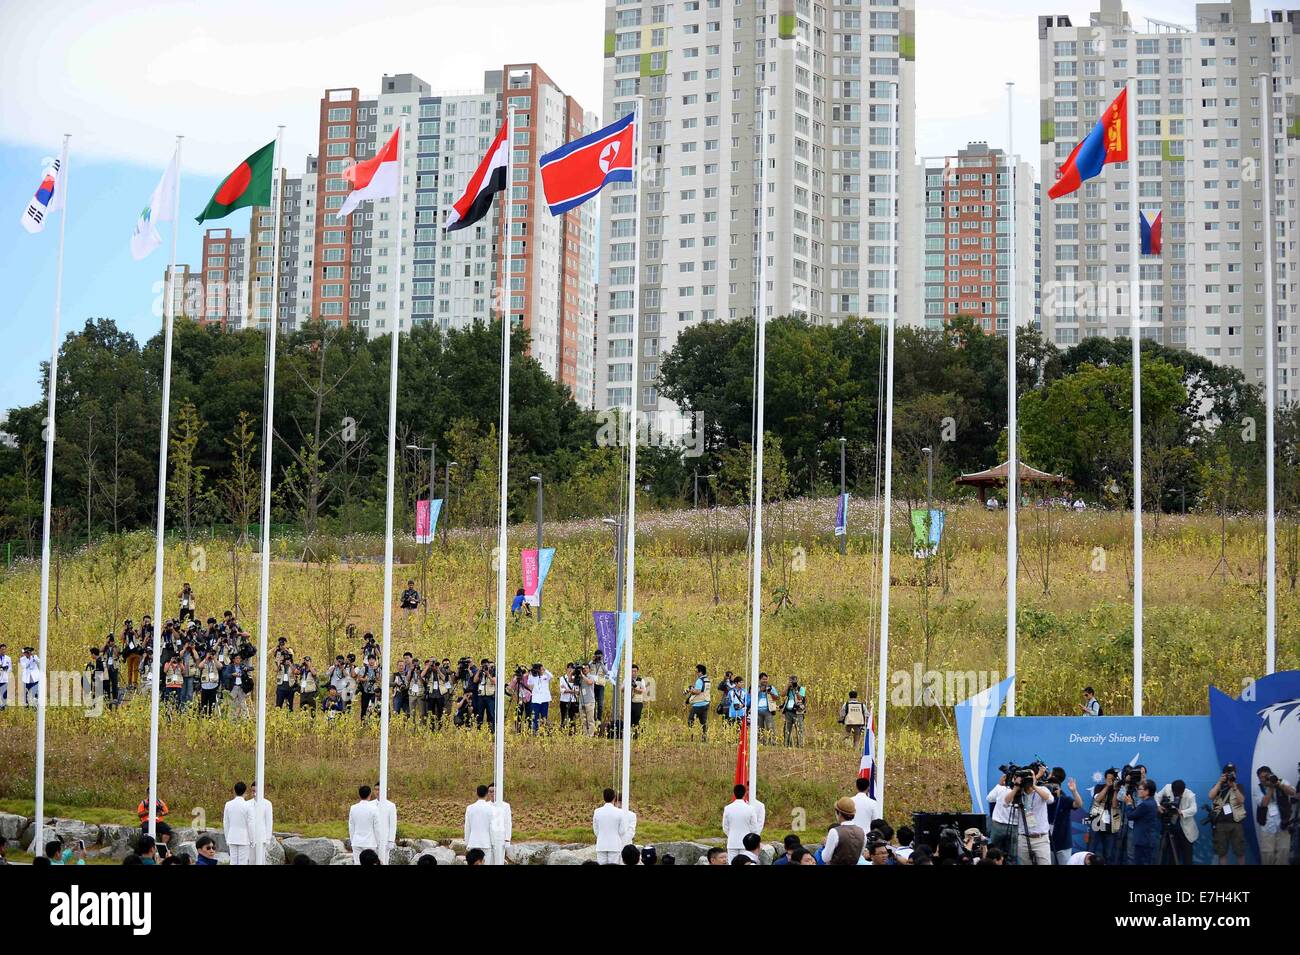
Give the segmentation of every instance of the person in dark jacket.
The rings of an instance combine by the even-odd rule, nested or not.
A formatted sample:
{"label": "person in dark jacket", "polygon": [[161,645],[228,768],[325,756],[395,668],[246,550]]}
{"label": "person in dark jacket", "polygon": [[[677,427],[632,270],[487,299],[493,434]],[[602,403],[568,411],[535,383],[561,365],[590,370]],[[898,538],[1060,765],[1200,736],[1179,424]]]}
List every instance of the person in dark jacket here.
{"label": "person in dark jacket", "polygon": [[1131,793],[1124,800],[1131,807],[1127,817],[1132,826],[1131,837],[1134,849],[1133,861],[1135,865],[1155,865],[1161,827],[1155,798],[1156,786],[1152,780],[1146,779],[1140,784],[1136,801]]}

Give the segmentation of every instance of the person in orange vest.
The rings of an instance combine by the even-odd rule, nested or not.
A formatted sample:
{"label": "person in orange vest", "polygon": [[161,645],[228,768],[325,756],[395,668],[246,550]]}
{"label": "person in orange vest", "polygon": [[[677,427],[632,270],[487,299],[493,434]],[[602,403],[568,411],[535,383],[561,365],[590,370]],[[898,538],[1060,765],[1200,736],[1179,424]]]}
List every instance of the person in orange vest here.
{"label": "person in orange vest", "polygon": [[[141,828],[147,830],[150,820],[150,814],[148,810],[148,797],[146,796],[138,805],[136,811],[141,823]],[[169,812],[167,805],[163,800],[157,799],[155,805],[155,815],[160,825]]]}

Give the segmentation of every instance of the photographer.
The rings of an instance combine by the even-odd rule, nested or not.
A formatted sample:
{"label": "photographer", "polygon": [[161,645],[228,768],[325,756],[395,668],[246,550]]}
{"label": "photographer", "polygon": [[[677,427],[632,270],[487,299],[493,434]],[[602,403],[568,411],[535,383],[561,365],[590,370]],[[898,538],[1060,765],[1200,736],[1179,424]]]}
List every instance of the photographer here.
{"label": "photographer", "polygon": [[1114,862],[1114,853],[1119,842],[1122,815],[1118,798],[1118,770],[1109,767],[1105,772],[1103,782],[1094,787],[1092,805],[1088,816],[1090,833],[1088,845],[1092,852],[1110,862]]}
{"label": "photographer", "polygon": [[319,689],[319,679],[312,666],[310,657],[305,655],[301,665],[296,669],[299,693],[299,710],[310,710],[314,715],[316,708]]}
{"label": "photographer", "polygon": [[549,707],[552,695],[550,685],[554,676],[539,661],[530,668],[527,684],[531,694],[530,709],[532,729],[535,736],[547,722],[549,713]]}
{"label": "photographer", "polygon": [[569,662],[560,678],[559,685],[560,690],[559,701],[561,723],[560,724],[561,732],[566,731],[571,734],[576,731],[578,718],[579,685],[575,670],[575,664]]}
{"label": "photographer", "polygon": [[199,666],[200,713],[205,716],[212,716],[217,703],[222,683],[222,669],[216,656],[215,650],[209,648]]}
{"label": "photographer", "polygon": [[804,743],[804,720],[807,704],[807,692],[805,687],[800,684],[797,676],[791,674],[786,688],[783,705],[784,723],[784,742],[787,747],[794,746],[801,747]]}
{"label": "photographer", "polygon": [[1055,798],[1048,788],[1040,784],[1040,779],[1045,773],[1045,767],[1035,763],[1029,770],[1012,766],[1010,775],[1014,783],[1001,799],[1010,806],[1019,805],[1019,823],[1016,855],[1020,861],[1029,860],[1029,864],[1051,866],[1050,831],[1047,808],[1055,802]]}
{"label": "photographer", "polygon": [[1212,827],[1214,849],[1219,865],[1228,865],[1229,850],[1235,852],[1237,865],[1245,865],[1245,843],[1242,825],[1246,815],[1246,795],[1237,781],[1235,765],[1229,762],[1208,794],[1211,804],[1210,822]]}
{"label": "photographer", "polygon": [[517,666],[506,690],[507,695],[513,698],[515,702],[515,730],[520,733],[527,720],[531,695],[527,685],[527,670],[521,666]]}
{"label": "photographer", "polygon": [[576,669],[576,681],[578,690],[579,708],[582,716],[583,728],[583,735],[590,737],[594,736],[597,728],[596,691],[597,687],[594,677],[591,673],[589,664],[584,663],[578,665]]}
{"label": "photographer", "polygon": [[[292,652],[282,646],[277,648],[275,655],[277,663],[275,701],[275,707],[293,710],[295,689],[299,678],[298,671],[293,662]],[[283,637],[280,644],[284,643]]]}
{"label": "photographer", "polygon": [[595,704],[595,719],[597,726],[603,721],[605,692],[610,676],[606,663],[600,650],[595,650],[590,665],[590,675],[593,681]]}
{"label": "photographer", "polygon": [[1073,850],[1072,812],[1075,808],[1083,806],[1083,800],[1078,791],[1074,777],[1067,778],[1064,768],[1058,766],[1053,768],[1048,778],[1048,788],[1056,799],[1049,808],[1050,840],[1054,865],[1066,865]]}
{"label": "photographer", "polygon": [[244,664],[241,655],[237,653],[233,656],[231,663],[224,668],[222,676],[222,685],[230,696],[232,720],[249,716],[248,697],[252,690],[251,668]]}
{"label": "photographer", "polygon": [[692,685],[685,690],[686,702],[688,706],[688,730],[698,720],[701,726],[701,737],[702,741],[707,739],[707,721],[710,702],[710,681],[705,664],[701,663],[696,665],[696,677]]}
{"label": "photographer", "polygon": [[727,721],[734,724],[743,723],[747,715],[750,699],[743,677],[735,677],[727,694]]}
{"label": "photographer", "polygon": [[1016,864],[1018,853],[1018,817],[1006,797],[1015,791],[1008,784],[1010,767],[1001,767],[1002,773],[998,782],[987,795],[986,802],[990,806],[989,819],[989,839],[990,845],[999,849],[1007,858],[1010,864]]}
{"label": "photographer", "polygon": [[361,699],[360,717],[362,721],[366,719],[371,708],[376,702],[382,682],[382,677],[376,656],[372,654],[366,657],[366,661],[357,674],[357,683]]}
{"label": "photographer", "polygon": [[634,734],[639,726],[643,714],[647,688],[645,679],[641,676],[639,666],[632,662],[630,675],[631,683],[631,697],[630,712],[631,724]]}
{"label": "photographer", "polygon": [[495,732],[496,695],[497,681],[495,666],[491,661],[485,658],[481,662],[477,677],[477,682],[475,699],[478,709],[476,716],[478,727],[486,719],[491,731]]}
{"label": "photographer", "polygon": [[1128,823],[1133,850],[1133,865],[1156,865],[1156,854],[1159,843],[1160,831],[1159,811],[1155,799],[1156,788],[1154,782],[1144,778],[1139,784],[1136,793],[1127,790],[1124,797],[1125,805],[1130,807]]}
{"label": "photographer", "polygon": [[1176,780],[1160,789],[1157,798],[1162,826],[1160,864],[1193,865],[1193,845],[1200,834],[1196,820],[1197,804],[1195,795],[1182,780]]}
{"label": "photographer", "polygon": [[1288,825],[1292,818],[1293,804],[1296,792],[1290,783],[1274,774],[1268,766],[1261,766],[1257,772],[1257,778],[1262,796],[1256,807],[1256,828],[1262,865],[1284,865],[1288,863],[1291,839]]}
{"label": "photographer", "polygon": [[767,673],[760,673],[758,686],[755,691],[756,711],[758,726],[758,735],[761,742],[771,742],[773,738],[774,726],[774,715],[780,704],[779,698],[772,687]]}

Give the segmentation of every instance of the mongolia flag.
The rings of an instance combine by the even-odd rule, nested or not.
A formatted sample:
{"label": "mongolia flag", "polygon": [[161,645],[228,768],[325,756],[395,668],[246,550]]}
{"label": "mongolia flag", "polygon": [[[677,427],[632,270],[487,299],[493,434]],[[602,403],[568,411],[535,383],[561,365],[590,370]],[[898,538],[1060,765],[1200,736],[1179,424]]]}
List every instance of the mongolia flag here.
{"label": "mongolia flag", "polygon": [[401,180],[400,160],[401,156],[400,125],[387,142],[374,157],[354,164],[344,169],[342,175],[353,187],[336,214],[339,219],[345,218],[363,201],[397,196]]}
{"label": "mongolia flag", "polygon": [[1129,131],[1127,125],[1127,91],[1125,88],[1107,108],[1088,136],[1077,145],[1059,171],[1057,180],[1047,194],[1054,200],[1074,192],[1086,181],[1099,175],[1105,164],[1128,161]]}
{"label": "mongolia flag", "polygon": [[864,749],[861,759],[858,777],[867,779],[869,784],[866,795],[875,799],[875,759],[874,755],[875,745],[874,711],[870,711],[868,715],[866,732],[864,736]]}
{"label": "mongolia flag", "polygon": [[1141,246],[1141,253],[1145,255],[1160,255],[1162,251],[1162,211],[1157,213],[1153,220],[1148,221],[1143,213],[1139,210],[1139,222]]}
{"label": "mongolia flag", "polygon": [[508,170],[510,163],[510,146],[507,141],[508,119],[503,124],[485,156],[469,181],[463,195],[454,204],[446,219],[445,231],[449,232],[467,227],[483,219],[490,209],[495,195],[506,188]]}
{"label": "mongolia flag", "polygon": [[32,234],[43,232],[46,216],[63,207],[63,178],[60,174],[61,160],[56,158],[47,160],[41,181],[34,196],[25,209],[20,220],[25,230]]}
{"label": "mongolia flag", "polygon": [[580,205],[600,192],[607,183],[617,181],[632,182],[635,127],[635,113],[631,113],[609,126],[567,144],[541,157],[539,161],[543,190],[552,215],[558,216]]}

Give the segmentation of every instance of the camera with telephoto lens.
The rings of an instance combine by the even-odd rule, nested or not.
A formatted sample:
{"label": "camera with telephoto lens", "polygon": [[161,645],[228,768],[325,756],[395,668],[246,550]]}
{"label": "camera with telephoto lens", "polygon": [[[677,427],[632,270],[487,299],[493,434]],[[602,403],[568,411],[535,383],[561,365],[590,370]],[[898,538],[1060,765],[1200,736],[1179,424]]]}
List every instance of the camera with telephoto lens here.
{"label": "camera with telephoto lens", "polygon": [[1030,767],[1019,766],[1013,762],[998,766],[1000,772],[1004,775],[1007,787],[1026,789],[1031,788],[1034,784],[1034,770]]}
{"label": "camera with telephoto lens", "polygon": [[1226,763],[1223,768],[1223,775],[1225,784],[1232,785],[1236,783],[1236,769],[1235,765],[1231,763]]}

